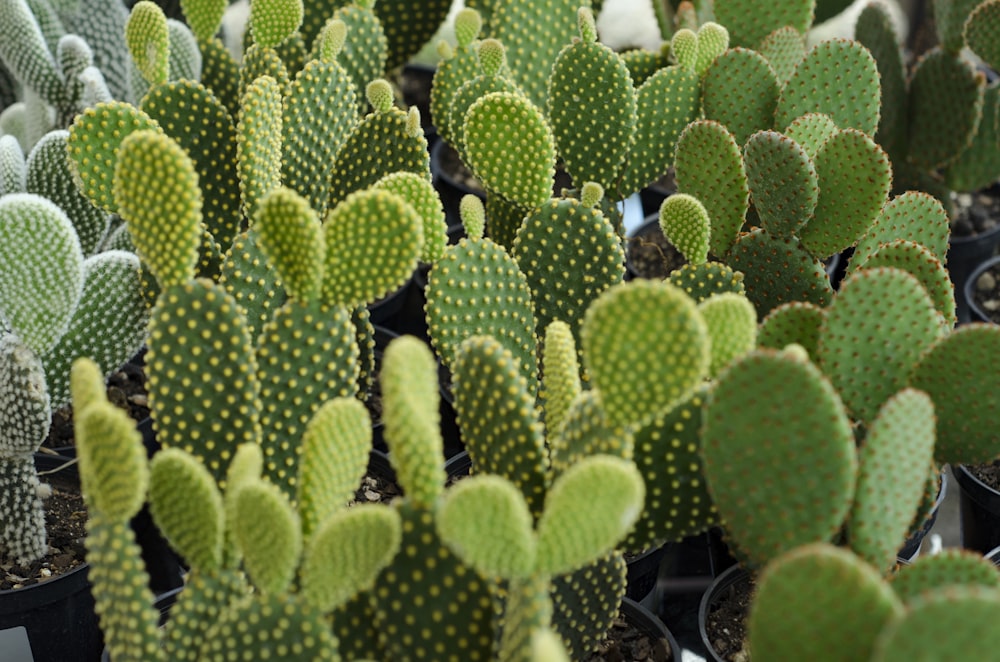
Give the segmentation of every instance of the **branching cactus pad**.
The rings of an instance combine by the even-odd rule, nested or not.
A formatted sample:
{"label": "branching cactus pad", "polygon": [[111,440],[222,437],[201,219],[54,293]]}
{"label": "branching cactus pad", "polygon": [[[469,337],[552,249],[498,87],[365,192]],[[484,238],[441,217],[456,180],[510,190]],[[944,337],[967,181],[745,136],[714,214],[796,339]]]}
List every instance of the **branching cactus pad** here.
{"label": "branching cactus pad", "polygon": [[695,302],[699,303],[714,295],[729,292],[741,295],[745,295],[745,288],[743,282],[743,274],[720,262],[707,262],[700,264],[687,264],[675,270],[668,276],[667,281],[686,292]]}
{"label": "branching cactus pad", "polygon": [[[361,92],[372,81],[384,75],[388,56],[388,42],[381,22],[373,9],[374,0],[359,0],[359,1],[341,6],[333,15],[334,20],[342,20],[347,28],[348,36],[339,55],[338,60],[354,81],[356,91]],[[360,114],[367,111],[367,101],[359,93],[358,98]]]}
{"label": "branching cactus pad", "polygon": [[760,347],[780,350],[792,343],[804,348],[812,360],[816,360],[819,337],[825,314],[825,309],[815,305],[803,302],[789,302],[773,309],[761,322],[758,332],[757,342]]}
{"label": "branching cactus pad", "polygon": [[774,131],[760,131],[751,136],[744,146],[744,160],[750,192],[762,227],[773,236],[786,238],[795,235],[812,218],[820,195],[820,191],[816,169],[806,150],[793,139]]}
{"label": "branching cactus pad", "polygon": [[603,454],[630,460],[633,456],[633,439],[631,430],[622,425],[611,425],[598,399],[596,391],[590,390],[582,393],[576,398],[568,412],[559,433],[548,437],[549,452],[551,463],[551,474],[554,479],[583,459],[595,454]]}
{"label": "branching cactus pad", "polygon": [[849,274],[862,264],[884,244],[897,240],[907,240],[922,245],[943,264],[946,262],[950,227],[947,213],[940,202],[933,196],[921,191],[908,191],[889,200],[883,207],[876,220],[856,246],[849,268]]}
{"label": "branching cactus pad", "polygon": [[677,193],[668,197],[661,205],[658,217],[661,230],[668,239],[681,253],[689,264],[704,264],[708,258],[711,227],[711,223],[707,210],[697,198],[683,193]]}
{"label": "branching cactus pad", "polygon": [[605,555],[575,572],[553,578],[551,594],[553,604],[552,627],[560,637],[572,660],[584,659],[604,638],[618,614],[619,609],[626,590],[626,565],[622,553],[615,551]]}
{"label": "branching cactus pad", "polygon": [[412,172],[401,171],[386,175],[372,185],[375,188],[389,191],[403,198],[420,216],[422,223],[423,244],[419,260],[430,265],[442,257],[448,244],[447,223],[441,199],[430,180],[423,175]]}
{"label": "branching cactus pad", "polygon": [[149,84],[154,86],[166,83],[169,77],[169,36],[167,20],[162,9],[154,3],[147,0],[138,2],[131,10],[126,27],[125,38],[134,62],[138,70]]}
{"label": "branching cactus pad", "polygon": [[541,395],[545,402],[547,437],[551,440],[557,436],[570,408],[582,390],[577,345],[570,326],[564,322],[555,320],[546,327],[542,352],[542,363],[545,377],[542,383]]}
{"label": "branching cactus pad", "polygon": [[702,84],[702,105],[706,119],[715,120],[726,126],[740,146],[755,132],[771,128],[780,92],[780,84],[775,72],[764,56],[757,52],[746,48],[735,48],[726,51],[718,57],[707,71]]}

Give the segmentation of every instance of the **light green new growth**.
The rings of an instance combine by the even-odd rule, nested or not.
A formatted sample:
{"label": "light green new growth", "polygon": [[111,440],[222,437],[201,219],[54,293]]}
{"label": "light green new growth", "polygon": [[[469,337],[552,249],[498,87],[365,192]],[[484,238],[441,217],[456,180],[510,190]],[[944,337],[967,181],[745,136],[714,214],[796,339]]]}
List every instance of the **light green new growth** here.
{"label": "light green new growth", "polygon": [[432,264],[442,257],[448,244],[447,223],[442,202],[432,183],[425,177],[412,172],[397,172],[388,174],[376,182],[372,187],[394,193],[406,201],[420,216],[422,223],[423,245],[419,261]]}
{"label": "light green new growth", "polygon": [[715,377],[732,362],[755,348],[757,333],[757,315],[755,309],[746,296],[734,293],[722,293],[710,297],[698,304],[698,310],[705,322],[711,345],[711,362],[708,375]]}
{"label": "light green new growth", "polygon": [[147,82],[152,86],[166,83],[170,77],[170,44],[166,17],[159,6],[149,0],[141,0],[132,8],[126,28],[125,39],[133,60]]}
{"label": "light green new growth", "polygon": [[203,43],[211,40],[218,30],[228,4],[225,0],[180,0],[180,4],[186,20],[199,42]]}
{"label": "light green new growth", "polygon": [[305,199],[288,188],[275,188],[261,200],[254,222],[261,248],[277,272],[289,296],[302,302],[316,301],[319,297],[323,281],[323,262],[326,252],[324,235],[320,221]]}
{"label": "light green new growth", "polygon": [[236,164],[240,189],[241,209],[244,217],[253,218],[260,200],[280,185],[281,176],[282,126],[282,90],[277,81],[269,76],[262,76],[248,85],[242,99],[241,110],[237,127],[237,143]]}
{"label": "light green new growth", "polygon": [[485,210],[482,202],[475,194],[466,194],[460,201],[460,215],[467,237],[474,240],[482,239],[485,228]]}
{"label": "light green new growth", "polygon": [[542,385],[542,392],[545,402],[547,437],[551,440],[559,437],[562,424],[566,418],[572,404],[581,391],[581,384],[576,345],[571,329],[565,322],[554,320],[546,326],[543,347],[542,364],[545,376]]}
{"label": "light green new growth", "polygon": [[682,254],[689,264],[700,264],[708,260],[711,225],[707,210],[697,198],[683,193],[677,193],[666,198],[659,209],[659,221],[660,227],[666,237]]}
{"label": "light green new growth", "polygon": [[230,488],[237,490],[231,498],[227,493],[227,500],[233,498],[233,509],[226,512],[232,519],[227,522],[242,557],[244,568],[255,586],[264,594],[277,595],[288,591],[294,578],[303,543],[298,514],[279,487],[260,479]]}
{"label": "light green new growth", "polygon": [[698,54],[698,36],[696,32],[686,28],[681,28],[674,33],[671,39],[670,46],[670,50],[679,66],[694,71]]}
{"label": "light green new growth", "polygon": [[723,26],[714,22],[707,22],[700,26],[697,35],[697,53],[694,64],[694,70],[699,76],[703,77],[719,55],[726,51],[729,45],[729,31]]}
{"label": "light green new growth", "polygon": [[275,48],[284,41],[298,29],[302,23],[304,11],[303,0],[255,0],[252,6],[249,21],[249,25],[254,42],[264,47]]}

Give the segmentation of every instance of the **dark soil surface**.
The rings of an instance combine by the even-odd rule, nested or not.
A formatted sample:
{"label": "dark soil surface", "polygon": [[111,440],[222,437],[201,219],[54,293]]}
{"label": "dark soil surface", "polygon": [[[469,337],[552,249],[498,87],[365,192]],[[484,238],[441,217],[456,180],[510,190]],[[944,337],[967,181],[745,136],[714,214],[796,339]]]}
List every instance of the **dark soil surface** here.
{"label": "dark soil surface", "polygon": [[656,222],[645,226],[638,232],[626,240],[627,265],[632,273],[639,278],[663,280],[674,270],[686,264],[686,259],[667,239]]}
{"label": "dark soil surface", "polygon": [[741,661],[749,658],[743,650],[746,642],[746,621],[752,600],[754,585],[752,581],[748,579],[735,582],[719,596],[707,615],[706,631],[713,648],[723,660]]}
{"label": "dark soil surface", "polygon": [[1000,221],[1000,189],[988,189],[974,193],[958,193],[954,195],[954,200],[956,213],[951,225],[952,236],[965,237],[981,234],[995,228]]}
{"label": "dark soil surface", "polygon": [[987,464],[975,465],[965,465],[966,469],[981,482],[995,490],[1000,491],[1000,460],[995,460]]}
{"label": "dark soil surface", "polygon": [[673,659],[668,640],[651,635],[644,630],[628,622],[623,615],[619,614],[604,640],[596,651],[586,658],[584,662],[597,662],[601,661],[620,662],[663,662]]}

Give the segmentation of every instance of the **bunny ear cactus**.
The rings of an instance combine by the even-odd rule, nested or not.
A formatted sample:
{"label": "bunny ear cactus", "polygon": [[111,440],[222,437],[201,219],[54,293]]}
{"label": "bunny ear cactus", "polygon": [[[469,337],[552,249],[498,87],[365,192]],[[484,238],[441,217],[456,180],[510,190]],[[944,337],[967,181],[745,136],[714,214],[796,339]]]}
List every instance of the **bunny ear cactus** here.
{"label": "bunny ear cactus", "polygon": [[678,193],[666,198],[660,208],[658,216],[660,228],[668,239],[681,253],[689,264],[704,264],[708,259],[711,224],[707,211],[698,199],[688,194]]}
{"label": "bunny ear cactus", "polygon": [[939,201],[927,193],[916,191],[908,191],[889,200],[883,207],[875,221],[856,246],[847,273],[852,273],[861,266],[885,244],[901,240],[919,244],[928,250],[942,265],[947,259],[948,238],[950,230],[947,212]]}
{"label": "bunny ear cactus", "polygon": [[719,122],[727,127],[739,145],[743,145],[751,134],[771,127],[778,102],[781,85],[773,68],[761,53],[745,48],[732,48],[719,55],[708,69],[702,83],[702,106],[705,118]]}
{"label": "bunny ear cactus", "polygon": [[452,128],[450,111],[454,98],[460,87],[479,74],[481,65],[477,50],[477,41],[482,25],[482,18],[476,10],[466,6],[456,14],[454,22],[456,45],[453,49],[445,42],[441,42],[439,49],[445,51],[434,75],[430,96],[430,110],[432,119],[438,132],[445,141],[454,146],[460,145],[459,135]]}
{"label": "bunny ear cactus", "polygon": [[[388,43],[382,24],[374,10],[375,0],[360,0],[339,8],[334,12],[332,20],[342,20],[347,28],[348,37],[339,55],[339,61],[354,81],[355,89],[359,92],[365,89],[370,82],[383,76],[387,69]],[[358,111],[363,114],[367,109],[367,100],[358,95]]]}
{"label": "bunny ear cactus", "polygon": [[241,108],[236,130],[236,157],[237,175],[240,191],[240,207],[244,217],[253,218],[258,202],[269,192],[279,186],[281,178],[282,126],[282,86],[276,79],[269,76],[262,76],[249,83],[242,97]]}
{"label": "bunny ear cactus", "polygon": [[131,10],[125,31],[125,38],[134,63],[148,84],[154,86],[166,83],[169,78],[169,52],[170,48],[167,18],[159,6],[148,0],[141,0]]}
{"label": "bunny ear cactus", "polygon": [[818,345],[820,332],[825,314],[825,309],[810,303],[794,301],[775,307],[761,321],[757,337],[759,347],[779,350],[792,344],[802,347],[814,362],[817,357],[816,349]]}
{"label": "bunny ear cactus", "polygon": [[998,29],[1000,25],[1000,5],[994,0],[979,3],[968,16],[963,25],[963,35],[964,41],[972,51],[995,70],[1000,63],[1000,50],[998,50],[996,38]]}
{"label": "bunny ear cactus", "polygon": [[795,28],[800,34],[805,34],[813,23],[814,13],[814,2],[810,0],[785,0],[769,4],[766,8],[746,0],[718,0],[712,4],[716,20],[729,30],[731,43],[735,46],[754,48],[766,37],[775,30],[788,26]]}

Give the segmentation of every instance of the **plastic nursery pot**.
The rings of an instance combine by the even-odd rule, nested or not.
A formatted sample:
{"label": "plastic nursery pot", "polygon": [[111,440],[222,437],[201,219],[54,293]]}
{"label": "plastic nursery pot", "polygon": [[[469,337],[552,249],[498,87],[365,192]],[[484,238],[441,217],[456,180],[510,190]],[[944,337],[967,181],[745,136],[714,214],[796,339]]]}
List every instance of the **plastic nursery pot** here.
{"label": "plastic nursery pot", "polygon": [[983,556],[995,565],[1000,566],[1000,545],[990,551]]}
{"label": "plastic nursery pot", "polygon": [[665,554],[666,548],[664,544],[644,551],[634,556],[626,556],[627,566],[627,580],[626,597],[632,600],[641,601],[656,587],[660,566]]}
{"label": "plastic nursery pot", "polygon": [[[64,662],[68,660],[91,662],[99,658],[103,645],[88,579],[89,565],[83,564],[69,572],[27,587],[0,592],[0,659],[4,662]],[[56,470],[71,460],[64,457],[35,454],[35,463],[39,471]],[[61,472],[70,483],[79,480],[75,466],[67,466]]]}
{"label": "plastic nursery pot", "polygon": [[967,236],[952,236],[949,240],[947,259],[947,269],[956,288],[956,310],[959,323],[965,323],[971,320],[971,305],[972,299],[969,295],[968,284],[970,276],[978,267],[992,256],[996,247],[1000,242],[1000,224],[988,231],[977,235]]}
{"label": "plastic nursery pot", "polygon": [[959,500],[962,547],[986,554],[1000,545],[1000,493],[981,481],[964,465],[954,465],[953,471],[959,490]]}
{"label": "plastic nursery pot", "polygon": [[627,637],[616,636],[619,630],[633,629],[644,635],[647,640],[646,645],[641,645],[643,649],[650,648],[648,659],[658,659],[681,660],[681,650],[675,638],[666,626],[649,610],[633,599],[626,597],[622,600],[619,610],[622,624],[616,623],[609,632],[607,639],[611,642],[619,641],[618,649],[599,659],[634,659],[622,657],[633,653],[627,647]]}
{"label": "plastic nursery pot", "polygon": [[727,662],[717,651],[708,632],[708,619],[710,614],[717,610],[722,602],[727,596],[746,589],[751,582],[751,576],[748,571],[738,565],[734,565],[719,575],[704,594],[699,606],[698,617],[698,628],[702,643],[710,659],[716,662]]}
{"label": "plastic nursery pot", "polygon": [[399,324],[401,314],[408,299],[410,290],[414,287],[414,281],[412,275],[405,283],[395,290],[384,297],[368,305],[372,325],[395,329]]}
{"label": "plastic nursery pot", "polygon": [[896,555],[901,559],[912,561],[919,556],[922,543],[924,539],[936,522],[938,513],[947,493],[947,476],[945,472],[941,470],[940,475],[939,491],[936,499],[929,514],[919,528],[913,532],[900,549]]}
{"label": "plastic nursery pot", "polygon": [[991,313],[985,310],[978,302],[976,296],[979,281],[983,274],[991,270],[1000,272],[1000,254],[981,262],[970,274],[965,280],[962,295],[968,308],[968,321],[974,322],[995,323],[993,319],[1000,319],[1000,313]]}

